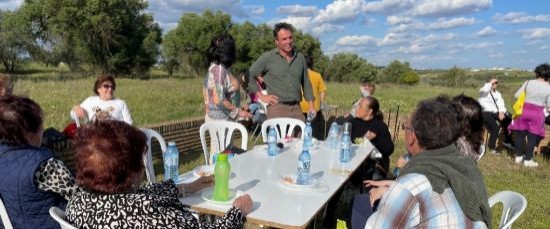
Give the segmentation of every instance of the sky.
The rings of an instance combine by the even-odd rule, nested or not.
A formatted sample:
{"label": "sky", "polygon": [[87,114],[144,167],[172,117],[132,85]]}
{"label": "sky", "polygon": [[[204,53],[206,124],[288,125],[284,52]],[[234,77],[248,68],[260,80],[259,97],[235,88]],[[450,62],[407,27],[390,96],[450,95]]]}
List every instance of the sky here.
{"label": "sky", "polygon": [[[343,0],[329,1],[325,0],[299,1],[279,0],[275,1],[245,0],[149,0],[149,10],[165,32],[175,27],[182,14],[186,12],[201,12],[207,9],[220,10],[231,15],[234,22],[241,23],[247,21],[257,24],[266,23],[270,25],[283,21],[289,22],[299,29],[312,35],[321,41],[323,52],[327,55],[344,52],[355,53],[376,65],[385,65],[394,60],[408,61],[413,68],[419,69],[460,67],[465,68],[481,68],[504,67],[525,69],[530,70],[542,63],[550,61],[550,4],[545,0],[392,0],[369,1],[363,0]],[[0,9],[16,9],[23,0],[0,0]]]}

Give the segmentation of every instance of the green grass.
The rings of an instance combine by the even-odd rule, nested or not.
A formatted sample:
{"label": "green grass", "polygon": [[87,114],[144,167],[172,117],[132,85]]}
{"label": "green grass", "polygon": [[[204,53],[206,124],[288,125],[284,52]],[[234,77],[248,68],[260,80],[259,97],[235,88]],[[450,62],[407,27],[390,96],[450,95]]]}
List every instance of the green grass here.
{"label": "green grass", "polygon": [[[127,102],[136,126],[192,117],[199,117],[203,115],[202,84],[202,79],[194,78],[187,79],[177,78],[153,78],[149,80],[129,79],[122,78],[117,80],[117,88],[116,95]],[[550,223],[550,171],[549,163],[536,158],[541,164],[540,168],[528,169],[515,165],[512,159],[488,154],[482,160],[479,165],[485,176],[485,181],[490,195],[502,190],[512,190],[524,194],[529,204],[527,209],[514,225],[515,228],[547,228]],[[33,80],[28,77],[19,77],[15,89],[16,94],[26,95],[39,103],[45,111],[45,127],[63,128],[69,121],[69,111],[73,105],[78,104],[87,97],[92,95],[92,86],[95,79],[90,77],[71,80]],[[462,93],[477,98],[480,85],[474,87],[450,88],[429,85],[424,83],[414,86],[407,86],[391,84],[378,84],[375,96],[381,101],[381,109],[385,112],[391,109],[395,112],[396,106],[400,106],[401,118],[413,110],[418,101],[444,93],[452,96]],[[328,93],[327,100],[328,104],[334,104],[347,111],[360,95],[358,88],[359,84],[333,83],[327,83]],[[499,88],[509,108],[513,102],[513,93],[525,79],[507,77],[500,80]],[[180,171],[189,171],[196,166],[203,163],[202,151],[183,155]],[[393,161],[405,150],[402,141],[402,137],[397,142],[397,146],[391,161]],[[498,225],[500,214],[494,209],[494,225]],[[161,174],[162,168],[157,166],[156,172]],[[160,159],[156,158],[156,164],[160,164]]]}

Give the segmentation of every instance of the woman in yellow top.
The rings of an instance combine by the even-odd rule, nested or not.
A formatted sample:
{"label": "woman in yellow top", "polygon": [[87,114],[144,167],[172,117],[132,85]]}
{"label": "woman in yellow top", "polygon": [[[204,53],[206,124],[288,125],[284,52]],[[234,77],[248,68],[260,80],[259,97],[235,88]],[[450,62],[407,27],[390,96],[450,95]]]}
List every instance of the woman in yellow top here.
{"label": "woman in yellow top", "polygon": [[[311,56],[307,56],[306,61],[308,68],[308,73],[310,81],[312,86],[314,98],[314,106],[317,113],[311,121],[313,132],[313,136],[317,139],[321,139],[325,136],[321,133],[320,126],[321,122],[324,118],[321,111],[325,103],[326,89],[322,76],[317,72],[312,70],[313,63],[313,59]],[[305,99],[302,94],[302,100],[300,104],[301,109],[307,121],[308,115],[309,103]]]}

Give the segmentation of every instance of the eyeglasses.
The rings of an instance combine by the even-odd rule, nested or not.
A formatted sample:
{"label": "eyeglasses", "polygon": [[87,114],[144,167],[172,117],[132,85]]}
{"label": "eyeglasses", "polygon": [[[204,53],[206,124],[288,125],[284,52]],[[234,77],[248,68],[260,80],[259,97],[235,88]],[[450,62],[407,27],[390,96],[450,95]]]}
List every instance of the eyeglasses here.
{"label": "eyeglasses", "polygon": [[411,127],[409,126],[404,125],[406,124],[405,123],[401,123],[401,129],[404,130],[411,131],[411,132],[415,130]]}
{"label": "eyeglasses", "polygon": [[105,89],[109,89],[109,88],[113,90],[115,90],[116,86],[107,84],[103,84],[102,87]]}

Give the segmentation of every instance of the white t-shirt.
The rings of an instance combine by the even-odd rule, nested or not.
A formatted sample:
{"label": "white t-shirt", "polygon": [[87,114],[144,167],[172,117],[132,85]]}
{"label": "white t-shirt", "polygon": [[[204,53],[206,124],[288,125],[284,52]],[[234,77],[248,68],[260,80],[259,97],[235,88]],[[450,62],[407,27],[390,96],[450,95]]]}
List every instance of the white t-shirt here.
{"label": "white t-shirt", "polygon": [[88,97],[84,102],[79,105],[87,112],[89,120],[94,120],[96,116],[109,116],[114,119],[125,122],[131,125],[133,121],[130,114],[128,107],[124,101],[116,98],[109,100],[102,100],[97,96]]}

